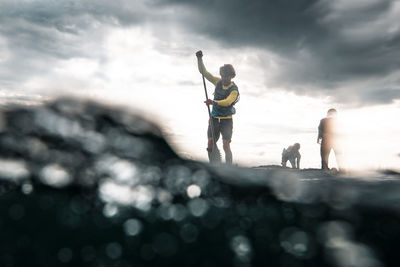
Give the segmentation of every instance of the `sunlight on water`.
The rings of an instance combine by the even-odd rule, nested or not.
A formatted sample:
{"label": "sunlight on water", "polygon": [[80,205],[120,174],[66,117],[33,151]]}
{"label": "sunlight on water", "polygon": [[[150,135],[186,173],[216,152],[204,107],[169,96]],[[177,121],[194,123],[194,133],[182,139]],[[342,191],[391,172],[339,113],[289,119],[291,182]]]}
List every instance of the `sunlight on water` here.
{"label": "sunlight on water", "polygon": [[108,203],[116,203],[116,204],[132,206],[142,210],[146,210],[150,209],[152,202],[155,196],[154,188],[150,186],[141,186],[131,187],[124,185],[119,184],[112,180],[108,179],[100,184],[99,189],[100,198],[104,201]]}
{"label": "sunlight on water", "polygon": [[123,160],[111,155],[106,156],[102,156],[96,164],[96,168],[100,175],[105,175],[109,177],[119,183],[130,185],[132,186],[138,184],[140,181],[138,175],[138,169],[131,161]]}
{"label": "sunlight on water", "polygon": [[82,145],[88,152],[95,153],[99,153],[103,151],[105,144],[105,140],[103,136],[95,132],[90,129],[84,129],[78,121],[72,120],[53,111],[46,109],[41,109],[35,113],[34,121],[36,125],[51,134],[57,135],[64,138],[69,138],[74,140]]}
{"label": "sunlight on water", "polygon": [[20,181],[26,179],[30,174],[24,161],[18,161],[12,160],[0,159],[0,177],[3,179],[7,179],[13,181]]}
{"label": "sunlight on water", "polygon": [[56,164],[52,164],[44,167],[40,172],[39,176],[41,181],[45,184],[56,187],[64,187],[68,185],[73,181],[73,177],[68,173],[68,170]]}

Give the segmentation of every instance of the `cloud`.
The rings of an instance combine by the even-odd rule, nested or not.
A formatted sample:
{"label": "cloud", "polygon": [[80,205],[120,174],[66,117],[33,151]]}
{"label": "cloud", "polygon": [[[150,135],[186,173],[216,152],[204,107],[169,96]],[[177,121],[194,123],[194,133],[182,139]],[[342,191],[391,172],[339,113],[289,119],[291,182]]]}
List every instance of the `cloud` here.
{"label": "cloud", "polygon": [[[400,63],[398,59],[400,55],[400,27],[398,20],[400,13],[400,2],[393,0],[357,0],[353,1],[339,0],[301,0],[297,1],[279,0],[255,0],[250,2],[239,0],[210,0],[206,1],[194,0],[190,1],[176,0],[161,1],[165,5],[176,5],[186,7],[191,14],[183,23],[189,30],[219,41],[224,48],[235,48],[252,47],[274,52],[277,56],[278,71],[269,83],[279,84],[287,89],[301,93],[321,93],[334,95],[335,89],[350,85],[369,78],[382,79],[400,69]],[[261,65],[267,72],[271,71],[268,58],[264,58],[265,65]],[[385,84],[375,88],[375,96],[382,87],[394,87],[394,84]],[[395,89],[390,95],[397,98],[398,94]],[[389,98],[381,98],[376,101],[389,100]],[[366,95],[374,98],[374,93]],[[346,99],[337,99],[341,101]]]}
{"label": "cloud", "polygon": [[[250,1],[234,0],[118,0],[114,1],[100,0],[76,1],[24,0],[17,3],[12,0],[3,0],[0,4],[0,88],[18,89],[24,82],[32,77],[52,74],[61,62],[77,58],[87,58],[95,61],[101,66],[110,60],[106,55],[104,42],[114,29],[137,26],[151,32],[156,40],[152,48],[170,57],[185,58],[194,53],[193,47],[200,47],[211,41],[217,43],[219,48],[237,52],[255,50],[258,54],[252,66],[261,68],[266,81],[265,88],[276,88],[310,96],[329,95],[338,102],[387,103],[399,98],[397,80],[387,78],[400,71],[400,27],[398,20],[400,13],[400,2],[395,0],[254,0]],[[365,87],[365,80],[374,81]],[[253,94],[262,94],[256,88]]]}
{"label": "cloud", "polygon": [[382,104],[390,102],[394,99],[400,99],[400,87],[396,87],[398,88],[383,88],[378,91],[377,90],[373,90],[369,92],[367,92],[367,99],[374,99],[374,102]]}
{"label": "cloud", "polygon": [[5,0],[0,3],[0,60],[0,87],[13,88],[17,89],[24,80],[36,75],[43,75],[51,73],[59,61],[78,57],[104,60],[102,43],[108,32],[107,26],[117,26],[121,27],[141,23],[146,20],[145,7],[142,2],[134,2],[122,0],[118,1],[103,1],[99,0],[79,1],[68,0],[64,1],[50,1],[46,0],[32,1],[26,0],[17,2],[10,0]]}

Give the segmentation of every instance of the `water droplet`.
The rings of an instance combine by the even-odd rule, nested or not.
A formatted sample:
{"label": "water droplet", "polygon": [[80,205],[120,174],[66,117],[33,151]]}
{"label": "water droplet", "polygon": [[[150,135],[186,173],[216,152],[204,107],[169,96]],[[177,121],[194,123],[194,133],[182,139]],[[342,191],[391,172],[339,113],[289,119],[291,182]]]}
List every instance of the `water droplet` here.
{"label": "water droplet", "polygon": [[32,193],[33,189],[33,187],[31,183],[24,183],[21,188],[21,190],[24,194],[28,194]]}
{"label": "water droplet", "polygon": [[198,236],[198,230],[196,226],[192,224],[188,223],[190,224],[186,224],[181,228],[180,233],[181,238],[187,243],[195,242]]}
{"label": "water droplet", "polygon": [[196,217],[200,217],[202,216],[207,212],[209,207],[208,202],[203,199],[197,198],[192,200],[188,203],[188,207],[192,215]]}
{"label": "water droplet", "polygon": [[139,220],[135,219],[129,219],[124,223],[123,227],[126,234],[126,235],[131,236],[135,236],[139,234],[141,232],[142,228],[142,224]]}
{"label": "water droplet", "polygon": [[249,262],[251,258],[252,254],[252,248],[249,240],[246,236],[240,235],[236,235],[238,236],[233,237],[231,241],[231,248],[239,259],[243,262]]}
{"label": "water droplet", "polygon": [[293,227],[289,227],[291,228],[286,228],[280,233],[281,247],[288,253],[300,258],[305,257],[309,249],[309,242],[310,242],[308,234],[305,232]]}
{"label": "water droplet", "polygon": [[106,204],[103,209],[103,213],[105,217],[111,217],[115,216],[118,212],[118,210],[117,206],[116,206],[112,204]]}
{"label": "water droplet", "polygon": [[106,247],[106,253],[108,257],[114,260],[120,258],[122,254],[122,248],[120,244],[116,242],[112,242],[114,243],[109,243]]}
{"label": "water droplet", "polygon": [[197,185],[193,184],[189,186],[188,186],[186,191],[188,196],[190,197],[188,198],[195,198],[200,196],[201,194],[201,188]]}

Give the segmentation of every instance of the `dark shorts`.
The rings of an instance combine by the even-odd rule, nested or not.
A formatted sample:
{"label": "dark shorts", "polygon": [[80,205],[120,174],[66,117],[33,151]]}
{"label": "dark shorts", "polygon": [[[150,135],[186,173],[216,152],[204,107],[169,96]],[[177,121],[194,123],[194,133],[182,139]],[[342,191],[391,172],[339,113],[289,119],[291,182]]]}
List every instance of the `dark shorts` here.
{"label": "dark shorts", "polygon": [[[221,133],[222,139],[230,142],[232,137],[233,123],[233,122],[232,118],[228,119],[219,119],[213,118],[214,135],[216,139],[217,142]],[[207,132],[208,138],[212,138],[211,128],[210,125],[210,120],[209,122],[208,130]]]}

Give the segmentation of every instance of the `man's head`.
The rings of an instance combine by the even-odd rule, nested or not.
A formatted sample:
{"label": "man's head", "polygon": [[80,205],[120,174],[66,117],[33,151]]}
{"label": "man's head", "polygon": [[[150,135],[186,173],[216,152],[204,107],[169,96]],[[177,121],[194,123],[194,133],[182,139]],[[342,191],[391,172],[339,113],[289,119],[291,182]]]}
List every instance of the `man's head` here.
{"label": "man's head", "polygon": [[222,81],[224,85],[228,85],[231,81],[236,75],[235,71],[232,65],[230,64],[224,64],[224,66],[220,67],[220,73]]}
{"label": "man's head", "polygon": [[330,117],[334,117],[338,114],[337,113],[336,109],[332,108],[327,111],[327,116]]}
{"label": "man's head", "polygon": [[293,147],[295,150],[299,150],[300,148],[300,144],[299,143],[295,143],[293,146]]}

